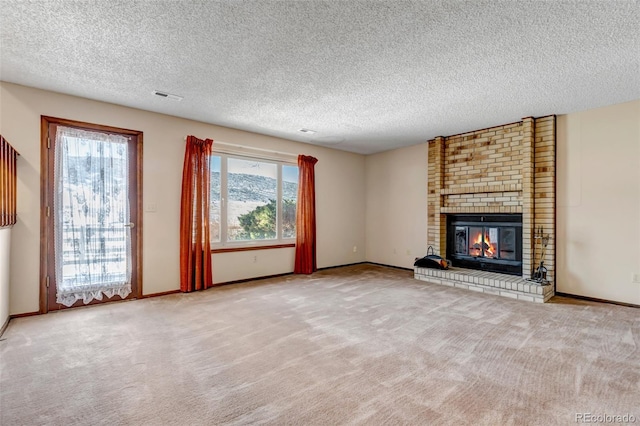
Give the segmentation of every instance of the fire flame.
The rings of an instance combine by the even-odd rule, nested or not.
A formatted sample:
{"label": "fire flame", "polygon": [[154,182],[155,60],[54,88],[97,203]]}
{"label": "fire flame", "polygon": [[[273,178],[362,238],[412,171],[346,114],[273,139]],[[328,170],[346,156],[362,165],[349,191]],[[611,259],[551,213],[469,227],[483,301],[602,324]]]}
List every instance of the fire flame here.
{"label": "fire flame", "polygon": [[496,248],[494,244],[490,240],[488,232],[484,234],[484,242],[482,236],[482,232],[477,234],[475,239],[471,245],[471,249],[476,250],[478,256],[482,254],[482,248],[484,248],[484,257],[494,258],[495,254]]}

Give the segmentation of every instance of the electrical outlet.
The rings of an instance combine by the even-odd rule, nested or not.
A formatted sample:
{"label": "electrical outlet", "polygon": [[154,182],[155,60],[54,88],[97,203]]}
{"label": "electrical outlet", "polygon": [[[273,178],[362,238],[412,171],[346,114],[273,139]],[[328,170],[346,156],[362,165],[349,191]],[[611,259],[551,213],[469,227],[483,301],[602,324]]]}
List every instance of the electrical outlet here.
{"label": "electrical outlet", "polygon": [[353,252],[356,253],[357,251],[357,246],[354,245],[353,248]]}
{"label": "electrical outlet", "polygon": [[397,254],[397,250],[395,247],[393,250],[393,254]]}
{"label": "electrical outlet", "polygon": [[154,213],[157,211],[157,204],[155,203],[147,203],[145,207],[145,211],[147,212]]}
{"label": "electrical outlet", "polygon": [[257,256],[254,255],[253,258],[253,263],[257,263]]}
{"label": "electrical outlet", "polygon": [[411,254],[411,253],[410,249],[407,249],[406,251],[406,255],[410,256]]}
{"label": "electrical outlet", "polygon": [[635,283],[639,283],[640,285],[640,273],[635,273],[637,274],[633,274],[632,278],[632,282]]}

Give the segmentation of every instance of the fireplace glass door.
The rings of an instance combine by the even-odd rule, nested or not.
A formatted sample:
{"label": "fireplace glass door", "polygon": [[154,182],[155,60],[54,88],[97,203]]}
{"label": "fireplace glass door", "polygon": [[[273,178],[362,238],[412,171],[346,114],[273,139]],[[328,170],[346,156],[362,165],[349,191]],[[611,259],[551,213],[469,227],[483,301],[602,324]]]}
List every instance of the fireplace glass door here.
{"label": "fireplace glass door", "polygon": [[450,218],[448,229],[449,238],[448,249],[448,255],[452,259],[454,266],[470,267],[470,268],[517,274],[521,273],[521,242],[522,234],[521,215],[502,215],[498,216],[486,215],[478,216],[460,215]]}
{"label": "fireplace glass door", "polygon": [[516,257],[516,235],[515,228],[503,227],[477,227],[455,226],[455,254],[489,258],[514,260]]}

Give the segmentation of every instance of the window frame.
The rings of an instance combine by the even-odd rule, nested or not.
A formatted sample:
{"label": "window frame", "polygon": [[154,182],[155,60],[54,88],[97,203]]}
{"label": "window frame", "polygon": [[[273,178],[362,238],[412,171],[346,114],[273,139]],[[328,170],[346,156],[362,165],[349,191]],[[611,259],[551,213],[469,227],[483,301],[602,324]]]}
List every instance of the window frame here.
{"label": "window frame", "polygon": [[[212,157],[220,157],[220,241],[216,242],[211,239],[210,248],[212,253],[218,253],[295,247],[296,237],[283,238],[283,209],[284,205],[283,194],[283,166],[299,167],[296,161],[277,158],[271,158],[257,154],[238,153],[226,150],[216,150],[214,145]],[[228,159],[252,161],[276,165],[276,238],[272,239],[234,241],[228,239]]]}

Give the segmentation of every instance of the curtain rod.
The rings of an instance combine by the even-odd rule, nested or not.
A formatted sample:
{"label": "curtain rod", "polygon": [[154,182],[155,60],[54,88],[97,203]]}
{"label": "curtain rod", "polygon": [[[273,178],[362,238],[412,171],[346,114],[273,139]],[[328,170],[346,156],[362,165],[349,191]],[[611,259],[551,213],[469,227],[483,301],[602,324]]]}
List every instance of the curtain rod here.
{"label": "curtain rod", "polygon": [[[296,159],[299,158],[297,154],[273,150],[259,148],[241,145],[223,142],[219,141],[214,141],[214,147],[217,145],[222,145],[223,149],[224,147],[244,149],[254,151],[266,152],[264,153],[279,155],[292,157]],[[184,141],[186,142],[187,138],[185,135]]]}

